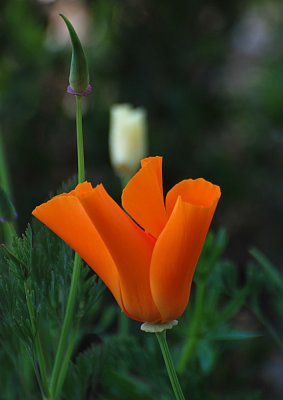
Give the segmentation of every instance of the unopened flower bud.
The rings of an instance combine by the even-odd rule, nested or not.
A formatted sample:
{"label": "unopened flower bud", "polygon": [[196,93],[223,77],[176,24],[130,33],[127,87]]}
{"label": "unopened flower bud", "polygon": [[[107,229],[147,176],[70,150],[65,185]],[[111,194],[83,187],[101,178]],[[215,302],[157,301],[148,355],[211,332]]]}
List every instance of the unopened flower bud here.
{"label": "unopened flower bud", "polygon": [[89,75],[87,63],[83,48],[77,35],[72,25],[68,19],[62,14],[60,14],[66,25],[69,32],[72,44],[72,55],[70,71],[69,80],[70,85],[68,86],[67,91],[68,93],[79,96],[86,96],[91,93],[92,89],[91,85],[89,83]]}
{"label": "unopened flower bud", "polygon": [[118,176],[130,176],[137,170],[140,165],[140,160],[146,156],[147,150],[147,132],[146,113],[144,109],[140,108],[134,109],[129,104],[118,104],[111,107],[110,132],[109,144],[110,150],[110,157],[112,165]]}

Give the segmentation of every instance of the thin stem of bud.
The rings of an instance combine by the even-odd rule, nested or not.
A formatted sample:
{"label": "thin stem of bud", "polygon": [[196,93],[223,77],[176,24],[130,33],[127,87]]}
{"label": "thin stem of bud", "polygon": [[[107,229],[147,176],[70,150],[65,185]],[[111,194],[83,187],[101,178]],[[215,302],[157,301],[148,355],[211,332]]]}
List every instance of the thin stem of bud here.
{"label": "thin stem of bud", "polygon": [[85,172],[84,151],[83,135],[82,124],[82,97],[80,96],[76,96],[76,119],[77,141],[77,146],[78,168],[78,183],[82,183],[85,179]]}
{"label": "thin stem of bud", "polygon": [[[51,378],[50,387],[51,394],[53,395],[54,399],[58,398],[60,394],[57,388],[59,378],[61,374],[61,370],[63,365],[71,359],[71,354],[66,351],[68,345],[69,335],[70,334],[74,311],[79,279],[81,267],[81,260],[80,256],[76,252],[74,260],[74,265],[69,295],[63,325],[60,337],[53,370]],[[61,389],[63,385],[63,382],[60,382]]]}
{"label": "thin stem of bud", "polygon": [[[74,260],[74,264],[69,295],[62,329],[60,337],[53,370],[51,378],[50,389],[54,399],[58,399],[62,390],[69,362],[71,358],[74,343],[69,343],[73,341],[70,335],[71,327],[73,319],[76,299],[82,263],[80,256],[76,253]],[[82,183],[85,179],[84,148],[83,140],[82,117],[81,103],[83,99],[79,96],[76,96],[76,119],[77,141],[78,174],[78,183]]]}

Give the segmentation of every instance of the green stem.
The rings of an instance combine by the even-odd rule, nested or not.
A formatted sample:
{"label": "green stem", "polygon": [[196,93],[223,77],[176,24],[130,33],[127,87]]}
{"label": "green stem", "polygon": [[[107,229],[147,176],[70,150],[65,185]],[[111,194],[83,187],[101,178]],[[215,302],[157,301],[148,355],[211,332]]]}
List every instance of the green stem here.
{"label": "green stem", "polygon": [[[50,385],[50,390],[52,395],[56,398],[55,394],[57,391],[57,386],[63,363],[66,362],[66,349],[72,322],[73,318],[75,303],[77,292],[80,274],[81,266],[81,260],[80,256],[76,253],[75,255],[73,271],[70,289],[64,320],[57,351],[55,359],[54,367],[52,373]],[[71,359],[69,357],[68,361]]]}
{"label": "green stem", "polygon": [[190,358],[195,351],[196,347],[199,337],[199,333],[202,322],[202,316],[205,297],[205,283],[200,281],[197,287],[196,295],[195,310],[193,316],[187,341],[186,342],[179,361],[177,369],[179,373],[183,373]]}
{"label": "green stem", "polygon": [[[76,252],[74,260],[74,264],[69,295],[62,329],[60,337],[54,365],[51,378],[50,386],[50,390],[55,399],[59,398],[67,371],[73,348],[72,339],[70,336],[71,327],[73,318],[78,287],[82,262],[80,257]],[[84,147],[83,140],[82,117],[82,99],[80,96],[76,96],[76,120],[77,142],[78,175],[78,183],[82,183],[85,179]]]}
{"label": "green stem", "polygon": [[57,384],[54,397],[56,399],[58,398],[62,390],[66,375],[68,370],[69,364],[74,348],[76,336],[74,333],[70,338],[67,349],[66,348],[65,356],[62,363],[60,373],[58,377]]}
{"label": "green stem", "polygon": [[165,363],[167,371],[173,390],[176,399],[179,400],[185,400],[176,372],[174,366],[168,346],[166,338],[166,332],[165,330],[162,332],[156,333],[156,334],[161,350]]}
{"label": "green stem", "polygon": [[12,244],[13,238],[13,237],[17,236],[17,232],[16,230],[15,223],[12,221],[7,221],[2,223],[2,226],[4,238],[5,243],[8,245]]}
{"label": "green stem", "polygon": [[[10,199],[12,198],[11,193],[10,181],[9,176],[7,164],[5,154],[4,144],[1,132],[0,135],[0,185],[3,189]],[[11,221],[10,221],[2,223],[2,227],[4,236],[5,243],[7,244],[11,244],[13,236],[17,234],[16,230],[16,226],[15,222]]]}
{"label": "green stem", "polygon": [[83,134],[82,125],[82,99],[80,96],[76,96],[76,119],[77,141],[77,146],[78,168],[78,183],[82,183],[85,179],[85,173],[84,152]]}
{"label": "green stem", "polygon": [[0,182],[2,187],[5,191],[8,196],[11,197],[11,192],[9,176],[8,171],[5,154],[4,144],[1,132],[0,135]]}
{"label": "green stem", "polygon": [[25,281],[24,286],[26,299],[28,310],[30,320],[34,337],[35,343],[35,348],[38,361],[39,371],[40,369],[41,384],[45,397],[49,397],[49,391],[47,375],[47,370],[42,346],[38,330],[36,326],[35,316],[34,311],[33,305],[31,299],[31,294],[26,281]]}

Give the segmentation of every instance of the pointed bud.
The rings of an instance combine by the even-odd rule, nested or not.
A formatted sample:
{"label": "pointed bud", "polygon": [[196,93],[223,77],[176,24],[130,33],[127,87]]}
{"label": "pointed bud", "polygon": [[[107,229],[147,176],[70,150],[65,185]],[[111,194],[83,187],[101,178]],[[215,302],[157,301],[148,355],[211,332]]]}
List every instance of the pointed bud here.
{"label": "pointed bud", "polygon": [[140,164],[140,160],[144,158],[147,154],[147,134],[146,113],[144,109],[140,108],[134,109],[128,104],[118,104],[111,107],[110,133],[109,144],[111,162],[115,171],[120,177],[129,176],[135,173]]}
{"label": "pointed bud", "polygon": [[69,32],[72,44],[72,55],[70,71],[69,80],[70,85],[68,86],[67,91],[70,94],[80,96],[86,96],[90,94],[93,89],[89,83],[89,75],[87,63],[85,55],[80,41],[71,23],[63,14],[58,14],[61,16],[65,23]]}

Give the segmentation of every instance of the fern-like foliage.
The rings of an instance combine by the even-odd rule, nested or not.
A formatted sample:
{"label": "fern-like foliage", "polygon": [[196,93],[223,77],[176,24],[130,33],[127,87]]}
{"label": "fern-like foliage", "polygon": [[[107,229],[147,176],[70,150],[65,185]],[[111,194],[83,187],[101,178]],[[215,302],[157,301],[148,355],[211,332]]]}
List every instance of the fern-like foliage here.
{"label": "fern-like foliage", "polygon": [[[11,365],[10,372],[15,368],[15,360],[20,356],[20,370],[28,363],[31,376],[26,379],[30,382],[27,389],[34,393],[36,398],[40,396],[36,385],[32,376],[39,376],[38,365],[35,353],[35,334],[40,337],[49,374],[51,373],[65,311],[73,266],[73,251],[61,240],[48,229],[37,221],[33,220],[33,228],[29,225],[21,238],[15,237],[12,243],[9,247],[2,245],[0,252],[0,316],[1,320],[0,333],[1,348],[5,350],[0,355],[5,358],[5,365]],[[74,326],[78,326],[80,320],[85,319],[85,323],[94,310],[96,303],[102,293],[103,285],[98,282],[96,275],[85,265],[80,277],[80,291],[76,307]],[[11,392],[8,398],[17,398],[17,390],[10,385],[7,378],[7,386]],[[33,365],[34,372],[30,366]]]}

